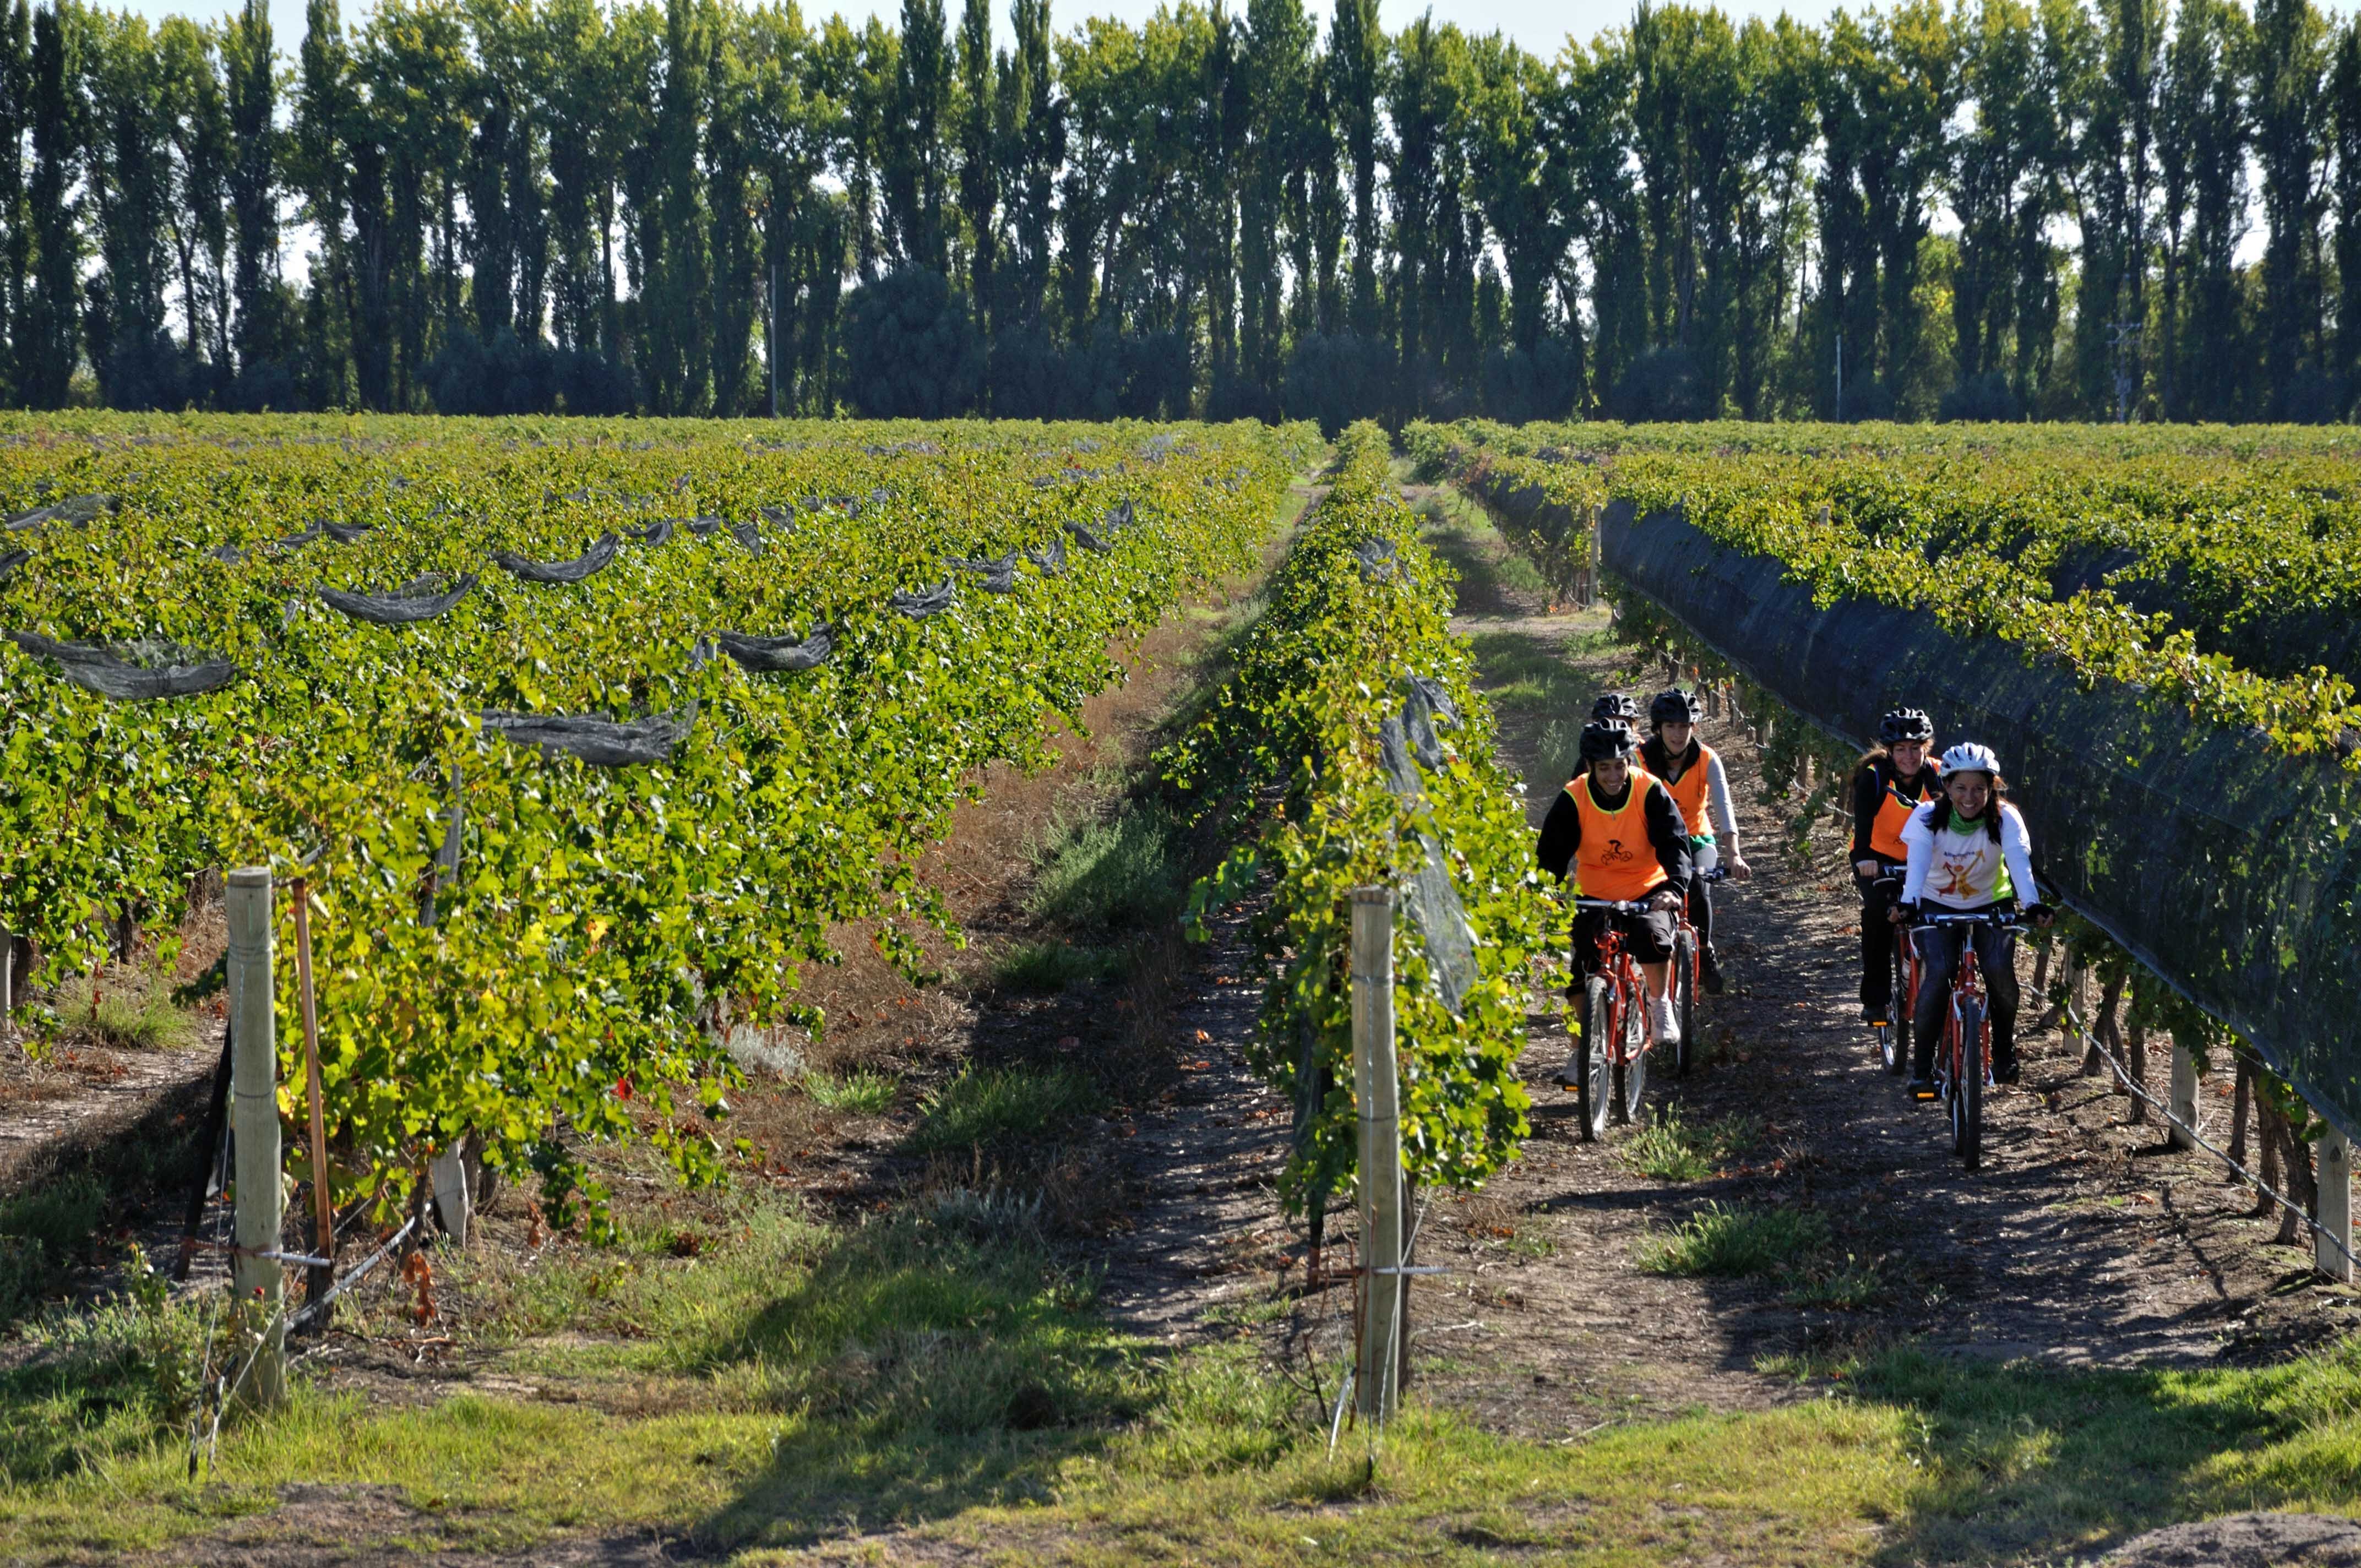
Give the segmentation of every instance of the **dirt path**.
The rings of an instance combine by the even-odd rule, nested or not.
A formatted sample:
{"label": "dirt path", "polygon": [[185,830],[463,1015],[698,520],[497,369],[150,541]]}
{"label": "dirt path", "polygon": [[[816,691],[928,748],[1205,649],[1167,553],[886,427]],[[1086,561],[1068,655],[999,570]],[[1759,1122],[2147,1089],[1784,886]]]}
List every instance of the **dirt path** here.
{"label": "dirt path", "polygon": [[[1719,938],[1731,990],[1703,1003],[1714,1054],[1689,1080],[1651,1087],[1651,1118],[1751,1123],[1759,1136],[1704,1180],[1658,1181],[1634,1169],[1631,1129],[1580,1142],[1568,1097],[1549,1084],[1569,1047],[1554,1006],[1534,1013],[1521,1071],[1535,1099],[1534,1134],[1521,1161],[1481,1195],[1435,1202],[1423,1224],[1420,1260],[1455,1271],[1415,1288],[1412,1312],[1421,1391],[1500,1430],[1562,1438],[1633,1417],[1688,1409],[1752,1407],[1818,1394],[1813,1355],[1905,1339],[1947,1353],[2076,1365],[2196,1365],[2275,1357],[2361,1320],[2354,1292],[2315,1281],[2306,1254],[2268,1244],[2274,1226],[2208,1157],[2164,1151],[2157,1128],[2125,1125],[2128,1099],[2079,1072],[2081,1047],[2055,1032],[2024,1041],[2025,1083],[1991,1105],[1983,1170],[1961,1169],[1933,1107],[1907,1105],[1857,1018],[1857,914],[1838,843],[1824,834],[1803,859],[1786,853],[1745,733],[1709,720],[1704,733],[1727,760],[1755,880],[1719,890]],[[1242,1065],[1253,1018],[1217,953],[1189,1007],[1209,1064],[1186,1114],[1142,1129],[1126,1159],[1163,1169],[1176,1193],[1211,1189],[1219,1201],[1142,1211],[1134,1263],[1113,1259],[1107,1297],[1130,1321],[1162,1337],[1232,1331],[1286,1278],[1274,1240],[1301,1241],[1270,1202],[1288,1113]],[[1551,615],[1516,587],[1502,540],[1464,513],[1433,539],[1464,572],[1458,629],[1472,639],[1536,826],[1561,779],[1543,775],[1554,726],[1610,684],[1646,693],[1605,637],[1606,614]],[[1799,1299],[1798,1277],[1692,1280],[1643,1272],[1641,1246],[1712,1202],[1807,1210],[1826,1220],[1832,1240],[1815,1274],[1848,1308]],[[1322,1357],[1340,1358],[1341,1289],[1297,1299],[1292,1328]],[[2210,1081],[2202,1100],[2216,1123],[2227,1115]]]}

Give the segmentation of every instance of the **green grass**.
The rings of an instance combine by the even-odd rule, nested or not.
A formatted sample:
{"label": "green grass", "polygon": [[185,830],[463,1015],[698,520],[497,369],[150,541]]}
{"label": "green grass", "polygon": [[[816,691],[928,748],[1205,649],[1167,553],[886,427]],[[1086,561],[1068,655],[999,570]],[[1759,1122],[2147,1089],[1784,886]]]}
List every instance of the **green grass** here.
{"label": "green grass", "polygon": [[1050,1134],[1073,1118],[1102,1107],[1104,1096],[1089,1078],[1072,1069],[983,1069],[972,1067],[943,1087],[929,1093],[923,1104],[923,1118],[910,1142],[917,1152],[946,1152],[1023,1141]]}
{"label": "green grass", "polygon": [[808,1071],[798,1080],[807,1095],[821,1108],[873,1115],[881,1114],[890,1109],[898,1089],[897,1081],[888,1074],[864,1069],[840,1076],[818,1071]]}
{"label": "green grass", "polygon": [[1827,1245],[1830,1230],[1825,1216],[1807,1211],[1708,1203],[1686,1222],[1670,1231],[1658,1233],[1641,1245],[1638,1262],[1645,1272],[1681,1277],[1741,1277],[1775,1273]]}
{"label": "green grass", "polygon": [[[837,1227],[769,1194],[745,1194],[698,1256],[674,1256],[653,1221],[607,1250],[556,1244],[526,1267],[488,1253],[439,1258],[445,1286],[507,1304],[479,1365],[546,1393],[487,1396],[458,1386],[379,1405],[305,1386],[280,1416],[228,1423],[215,1470],[191,1483],[163,1343],[187,1343],[184,1322],[128,1303],[32,1333],[34,1354],[0,1371],[0,1562],[109,1561],[271,1513],[289,1482],[385,1486],[420,1511],[396,1530],[401,1551],[518,1551],[565,1531],[663,1530],[752,1568],[845,1536],[897,1530],[899,1555],[1094,1564],[1149,1561],[1290,1568],[1311,1562],[1579,1560],[1646,1568],[1708,1560],[1762,1567],[2082,1559],[2129,1535],[2176,1520],[2253,1508],[2347,1511],[2361,1508],[2361,1349],[2350,1343],[2271,1368],[2109,1374],[1956,1361],[1900,1349],[1796,1367],[1820,1395],[1765,1410],[1629,1421],[1568,1443],[1501,1438],[1413,1400],[1375,1450],[1357,1433],[1331,1459],[1317,1411],[1247,1345],[1180,1354],[1110,1332],[1084,1277],[1027,1225],[991,1220],[1002,1204],[935,1204]],[[506,1268],[543,1294],[520,1297],[494,1275]],[[270,1540],[267,1518],[237,1526]]]}
{"label": "green grass", "polygon": [[1667,1108],[1656,1121],[1633,1135],[1620,1146],[1619,1153],[1635,1172],[1669,1183],[1704,1180],[1760,1143],[1763,1130],[1761,1119],[1736,1113],[1702,1124],[1687,1123],[1677,1107]]}
{"label": "green grass", "polygon": [[62,1287],[69,1266],[87,1254],[105,1215],[108,1201],[105,1188],[91,1175],[76,1172],[55,1178],[30,1190],[0,1200],[0,1325],[16,1320]]}
{"label": "green grass", "polygon": [[1036,879],[1027,907],[1036,917],[1093,931],[1146,927],[1173,918],[1186,901],[1186,877],[1178,823],[1167,808],[1156,804],[1126,803],[1110,816],[1091,814],[1061,825],[1031,851]]}
{"label": "green grass", "polygon": [[1820,1262],[1806,1265],[1796,1273],[1795,1281],[1784,1299],[1791,1305],[1858,1311],[1880,1304],[1890,1291],[1882,1259],[1861,1260],[1848,1253],[1841,1264]]}
{"label": "green grass", "polygon": [[1122,954],[1081,948],[1061,940],[1022,941],[1010,948],[993,964],[993,980],[1005,989],[1052,993],[1082,981],[1118,978],[1125,969]]}
{"label": "green grass", "polygon": [[59,986],[55,1000],[60,1038],[70,1044],[91,1044],[121,1050],[183,1050],[193,1047],[198,1035],[192,1016],[172,1003],[166,978],[137,970],[117,970],[95,979],[86,975],[71,978]]}

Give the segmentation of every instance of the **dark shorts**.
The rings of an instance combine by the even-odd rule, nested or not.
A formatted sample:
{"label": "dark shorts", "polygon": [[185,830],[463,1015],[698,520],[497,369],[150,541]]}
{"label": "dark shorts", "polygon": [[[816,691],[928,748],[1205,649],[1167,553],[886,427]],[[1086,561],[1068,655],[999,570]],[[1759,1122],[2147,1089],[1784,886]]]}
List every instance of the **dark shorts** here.
{"label": "dark shorts", "polygon": [[1672,911],[1651,910],[1643,914],[1620,914],[1600,910],[1579,910],[1573,923],[1574,953],[1578,971],[1590,973],[1596,959],[1599,923],[1610,920],[1622,936],[1626,949],[1642,963],[1662,962],[1671,959],[1675,937],[1675,914]]}

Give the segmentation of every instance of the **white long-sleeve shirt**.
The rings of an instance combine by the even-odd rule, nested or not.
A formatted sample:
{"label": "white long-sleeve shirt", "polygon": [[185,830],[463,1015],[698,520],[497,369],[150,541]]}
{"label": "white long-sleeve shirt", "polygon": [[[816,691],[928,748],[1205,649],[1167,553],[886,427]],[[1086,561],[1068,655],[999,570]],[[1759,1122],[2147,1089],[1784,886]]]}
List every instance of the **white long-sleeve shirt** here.
{"label": "white long-sleeve shirt", "polygon": [[1905,903],[1925,903],[1953,910],[1974,910],[2011,898],[2028,904],[2039,898],[2031,864],[2029,835],[2021,815],[2012,804],[1999,803],[2000,835],[1997,844],[1982,819],[1961,829],[1949,827],[1938,832],[1933,823],[1945,804],[1940,797],[1918,806],[1904,826],[1901,836],[1907,856],[1903,898]]}

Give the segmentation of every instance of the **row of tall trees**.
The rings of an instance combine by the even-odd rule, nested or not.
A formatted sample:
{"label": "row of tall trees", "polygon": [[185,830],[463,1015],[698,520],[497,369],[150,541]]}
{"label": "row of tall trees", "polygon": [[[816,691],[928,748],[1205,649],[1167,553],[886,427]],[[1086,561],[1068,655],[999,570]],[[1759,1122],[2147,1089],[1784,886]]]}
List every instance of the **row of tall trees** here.
{"label": "row of tall trees", "polygon": [[257,0],[220,25],[0,0],[0,395],[14,404],[540,411],[1310,415],[1333,423],[1356,415],[2345,418],[2361,394],[2361,24],[2334,24],[2310,1],[1989,0],[1900,0],[1811,27],[1643,1],[1627,26],[1544,56],[1423,17],[1389,38],[1372,0],[1338,0],[1323,32],[1297,0],[1180,1],[1137,27],[1101,18],[1055,31],[1048,0],[1011,0],[1009,43],[995,46],[988,0],[905,0],[899,27],[807,21],[790,0],[389,0],[352,20],[315,0],[290,59]]}

